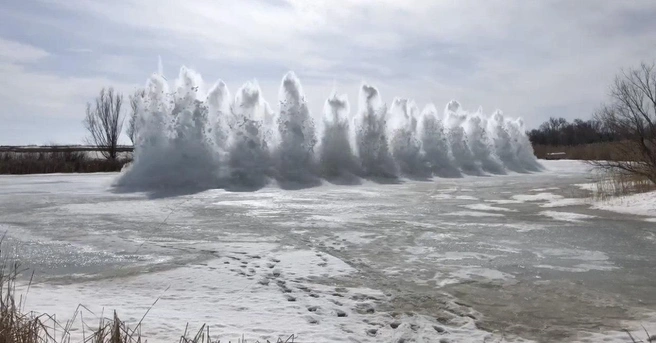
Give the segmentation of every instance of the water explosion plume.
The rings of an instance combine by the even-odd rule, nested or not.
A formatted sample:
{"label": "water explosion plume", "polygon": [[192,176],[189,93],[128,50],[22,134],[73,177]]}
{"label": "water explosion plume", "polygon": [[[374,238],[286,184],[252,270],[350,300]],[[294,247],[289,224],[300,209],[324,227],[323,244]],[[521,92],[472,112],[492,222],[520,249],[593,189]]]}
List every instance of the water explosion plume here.
{"label": "water explosion plume", "polygon": [[543,168],[536,159],[520,119],[509,120],[498,110],[487,118],[480,109],[475,113],[465,112],[456,100],[449,102],[441,116],[433,104],[427,104],[421,112],[413,100],[396,98],[388,109],[377,88],[364,83],[360,89],[357,112],[352,116],[346,95],[331,94],[325,102],[321,130],[317,129],[298,78],[292,71],[283,77],[280,88],[278,109],[274,110],[265,100],[256,81],[247,82],[232,97],[225,82],[219,81],[206,92],[201,75],[183,66],[172,88],[160,72],[147,79],[144,96],[138,99],[136,140],[133,162],[123,170],[113,185],[119,189],[131,191],[153,191],[178,188],[194,191],[213,188],[236,190],[256,190],[274,181],[282,188],[295,188],[317,186],[324,180],[340,184],[358,184],[363,178],[381,182],[395,182],[402,177],[426,179],[433,177],[459,177],[463,174],[480,175],[539,171]]}
{"label": "water explosion plume", "polygon": [[348,100],[346,95],[339,95],[335,93],[326,100],[324,107],[323,128],[322,137],[319,148],[319,156],[320,174],[327,180],[334,183],[345,184],[355,184],[359,183],[362,170],[359,165],[352,146],[351,145],[351,127],[349,123],[349,113],[350,109]]}
{"label": "water explosion plume", "polygon": [[419,110],[415,103],[407,99],[395,98],[389,111],[390,117],[387,124],[392,151],[392,155],[398,164],[399,170],[402,174],[412,177],[426,178],[432,175],[429,167],[422,158],[421,149],[421,144],[417,136],[417,131]]}

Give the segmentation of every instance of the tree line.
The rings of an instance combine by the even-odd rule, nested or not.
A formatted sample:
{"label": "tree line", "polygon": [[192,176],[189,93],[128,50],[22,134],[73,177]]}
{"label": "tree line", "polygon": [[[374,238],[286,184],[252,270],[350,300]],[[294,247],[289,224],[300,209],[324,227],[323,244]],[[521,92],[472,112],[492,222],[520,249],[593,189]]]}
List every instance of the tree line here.
{"label": "tree line", "polygon": [[586,120],[576,119],[572,122],[568,122],[565,118],[556,118],[552,117],[537,128],[527,132],[528,137],[533,145],[562,146],[573,146],[604,142],[611,142],[619,139],[618,135],[600,120],[594,119]]}

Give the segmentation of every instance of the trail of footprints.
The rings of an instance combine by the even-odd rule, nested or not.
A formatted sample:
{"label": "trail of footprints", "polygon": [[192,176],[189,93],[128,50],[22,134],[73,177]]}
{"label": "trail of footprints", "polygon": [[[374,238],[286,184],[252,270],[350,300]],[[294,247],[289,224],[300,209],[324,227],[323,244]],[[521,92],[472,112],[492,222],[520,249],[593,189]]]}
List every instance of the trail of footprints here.
{"label": "trail of footprints", "polygon": [[[327,297],[329,302],[335,305],[328,308],[316,305],[309,305],[305,306],[308,313],[305,317],[309,324],[319,324],[322,317],[327,316],[342,318],[348,317],[350,313],[357,313],[361,315],[371,315],[376,313],[376,305],[381,299],[368,295],[357,293],[350,293],[347,288],[337,287],[330,291],[325,291],[314,290],[298,281],[285,281],[282,271],[275,266],[282,261],[274,257],[264,258],[259,255],[250,255],[244,252],[236,252],[231,255],[227,255],[228,260],[224,261],[224,264],[233,266],[228,270],[251,280],[258,278],[258,284],[271,287],[278,287],[281,293],[286,301],[295,302],[304,297],[316,298]],[[362,319],[369,327],[366,331],[367,335],[375,337],[380,329],[387,327],[395,330],[402,326],[416,332],[420,331],[421,325],[412,323],[414,314],[393,312],[384,318],[376,317]],[[476,319],[471,313],[466,313],[459,309],[452,309],[447,306],[445,314],[436,318],[432,328],[437,336],[450,333],[443,325],[459,324],[458,319],[465,317]],[[315,255],[320,258],[319,267],[326,267],[329,259],[319,252]],[[344,302],[350,303],[355,301],[355,306],[346,312]],[[413,342],[413,338],[398,338],[397,343]],[[440,338],[439,343],[450,343],[448,338]],[[387,323],[380,323],[375,319],[383,320]]]}

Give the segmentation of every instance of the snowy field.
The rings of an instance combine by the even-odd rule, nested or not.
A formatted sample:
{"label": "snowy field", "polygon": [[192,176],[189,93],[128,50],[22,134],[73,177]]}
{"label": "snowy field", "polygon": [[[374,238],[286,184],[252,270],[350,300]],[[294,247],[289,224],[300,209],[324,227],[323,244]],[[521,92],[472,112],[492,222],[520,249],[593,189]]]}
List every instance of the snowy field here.
{"label": "snowy field", "polygon": [[205,191],[191,195],[154,197],[144,193],[115,193],[110,186],[118,174],[0,176],[0,227],[22,261],[36,271],[25,309],[53,313],[65,321],[81,303],[95,314],[84,312],[85,321],[115,309],[132,323],[137,323],[156,299],[161,298],[145,318],[143,332],[150,342],[177,341],[188,322],[191,330],[207,322],[214,337],[225,341],[240,338],[265,340],[297,335],[297,342],[501,342],[505,341],[628,342],[623,327],[641,332],[640,324],[656,334],[656,195],[651,193],[594,204],[583,184],[591,182],[588,166],[574,161],[545,161],[546,172],[485,177],[443,178],[382,185],[366,181],[356,186],[322,185],[297,191],[268,186],[253,192]]}

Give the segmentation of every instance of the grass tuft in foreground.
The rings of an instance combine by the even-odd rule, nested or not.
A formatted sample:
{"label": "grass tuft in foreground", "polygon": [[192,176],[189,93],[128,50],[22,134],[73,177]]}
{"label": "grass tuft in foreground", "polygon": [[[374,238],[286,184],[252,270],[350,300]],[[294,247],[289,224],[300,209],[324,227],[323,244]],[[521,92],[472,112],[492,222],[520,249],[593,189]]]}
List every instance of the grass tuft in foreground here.
{"label": "grass tuft in foreground", "polygon": [[[94,314],[82,305],[78,306],[71,320],[63,324],[57,321],[55,317],[47,314],[37,314],[25,311],[24,306],[25,295],[16,294],[18,276],[28,271],[20,268],[19,262],[11,258],[9,254],[3,253],[2,244],[4,239],[0,238],[0,343],[136,343],[147,342],[141,332],[142,323],[150,309],[144,315],[138,323],[132,328],[124,321],[120,319],[115,310],[111,318],[101,317],[95,325],[88,325],[82,317],[82,310]],[[178,343],[218,343],[222,341],[211,339],[209,326],[203,325],[193,336],[188,330],[188,325]],[[81,324],[82,334],[82,339],[77,341],[72,340],[74,322],[79,318]],[[296,338],[294,334],[285,339],[278,338],[277,343],[293,343]],[[27,294],[32,283],[32,278],[30,278],[27,287]],[[241,343],[247,343],[243,338],[235,341]],[[155,306],[157,299],[151,307]]]}

